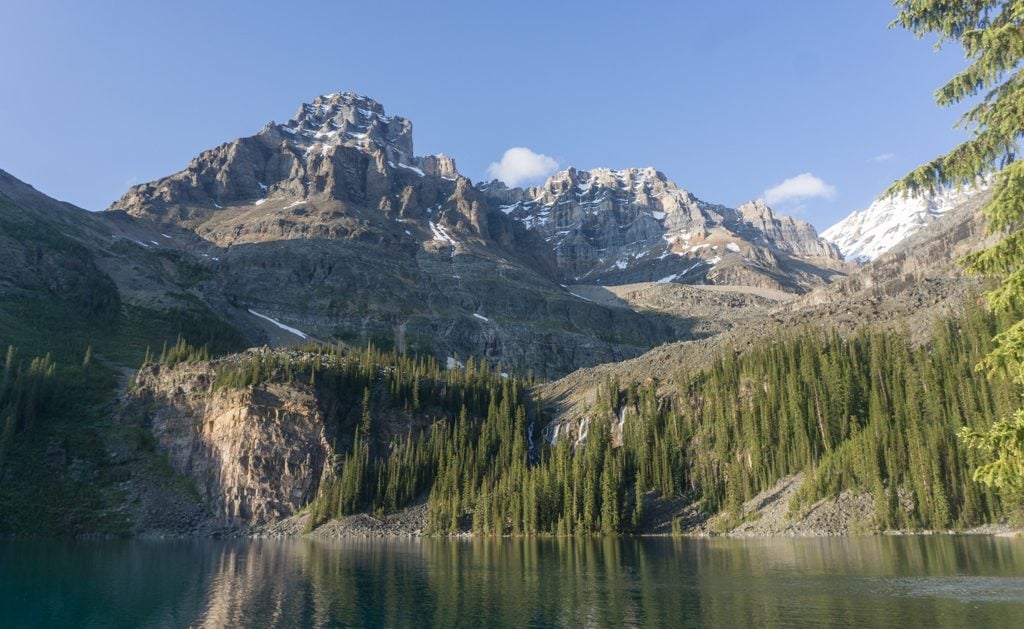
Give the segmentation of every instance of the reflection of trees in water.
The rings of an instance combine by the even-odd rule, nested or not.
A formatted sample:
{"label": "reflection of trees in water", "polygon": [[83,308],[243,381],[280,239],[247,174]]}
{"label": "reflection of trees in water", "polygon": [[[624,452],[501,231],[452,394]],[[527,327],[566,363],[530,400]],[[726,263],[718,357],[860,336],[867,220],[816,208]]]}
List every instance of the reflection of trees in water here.
{"label": "reflection of trees in water", "polygon": [[893,626],[902,627],[1018,626],[1024,610],[1024,541],[978,537],[922,536],[814,539],[542,539],[281,541],[0,543],[0,626],[143,626],[147,627],[222,626],[559,626]]}
{"label": "reflection of trees in water", "polygon": [[899,626],[903,627],[1014,626],[1024,612],[1024,541],[982,537],[922,536],[814,539],[541,539],[278,541],[23,543],[0,544],[0,619],[3,626],[136,626],[157,627],[208,626],[518,626]]}
{"label": "reflection of trees in water", "polygon": [[[582,539],[369,540],[212,543],[193,546],[192,563],[122,557],[107,565],[122,565],[141,580],[130,586],[125,576],[123,597],[152,601],[145,625],[180,624],[182,612],[195,604],[195,619],[200,626],[496,626],[566,625],[573,626],[770,626],[801,624],[817,626],[982,626],[1007,624],[1023,611],[1020,597],[1003,601],[969,600],[961,590],[965,575],[978,574],[1019,578],[1006,587],[1023,587],[1024,544],[985,537],[872,537],[868,538],[719,540],[586,538]],[[163,590],[153,588],[153,572],[169,569]]]}

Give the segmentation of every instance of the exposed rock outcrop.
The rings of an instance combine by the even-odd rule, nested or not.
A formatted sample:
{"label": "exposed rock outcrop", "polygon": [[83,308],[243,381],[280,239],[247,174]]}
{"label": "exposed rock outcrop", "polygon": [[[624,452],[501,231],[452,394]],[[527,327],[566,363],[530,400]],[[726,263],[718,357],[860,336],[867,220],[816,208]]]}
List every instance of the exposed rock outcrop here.
{"label": "exposed rock outcrop", "polygon": [[192,481],[202,501],[217,519],[241,526],[264,524],[292,516],[312,499],[329,467],[328,463],[333,453],[323,412],[311,387],[297,383],[268,385],[241,389],[213,389],[214,369],[208,362],[170,368],[149,365],[140,371],[126,413],[143,413],[161,451],[165,453],[173,470]]}

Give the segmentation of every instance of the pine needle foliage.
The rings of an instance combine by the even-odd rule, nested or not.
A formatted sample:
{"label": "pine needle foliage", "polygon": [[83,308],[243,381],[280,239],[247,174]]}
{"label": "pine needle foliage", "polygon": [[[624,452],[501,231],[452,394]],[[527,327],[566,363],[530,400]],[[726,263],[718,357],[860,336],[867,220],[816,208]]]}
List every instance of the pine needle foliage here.
{"label": "pine needle foliage", "polygon": [[[998,313],[1021,312],[1024,291],[1024,164],[1017,159],[1024,130],[1024,2],[1019,0],[895,0],[899,13],[892,25],[903,27],[918,37],[937,35],[937,48],[949,42],[962,45],[969,66],[937,90],[935,96],[938,106],[952,106],[974,98],[978,100],[963,115],[957,125],[970,133],[969,139],[945,154],[915,169],[889,189],[892,194],[931,190],[941,186],[969,184],[978,177],[995,174],[993,194],[983,209],[991,232],[1002,236],[998,242],[964,260],[969,270],[992,282],[986,297],[991,308]],[[962,433],[967,443],[998,458],[991,464],[979,467],[974,479],[997,487],[1024,483],[1019,453],[1024,451],[1024,430],[1011,430],[1021,417],[1019,413],[994,425],[989,433],[970,431]],[[997,336],[995,346],[978,367],[992,373],[1005,368],[1018,383],[1024,383],[1024,320],[1017,320]]]}
{"label": "pine needle foliage", "polygon": [[[971,482],[971,471],[985,464],[989,453],[957,440],[958,431],[986,429],[1014,408],[1020,389],[1009,377],[987,378],[973,367],[991,348],[994,334],[1013,319],[971,305],[962,317],[937,322],[927,346],[913,346],[906,333],[865,329],[847,338],[815,327],[789,332],[740,354],[728,350],[705,371],[680,370],[667,396],[664,383],[603,381],[585,418],[556,435],[539,431],[545,420],[536,410],[526,382],[498,376],[477,366],[447,371],[428,359],[412,382],[395,374],[414,368],[417,361],[370,349],[359,354],[321,359],[316,386],[343,393],[352,409],[351,437],[311,507],[310,529],[336,517],[365,511],[388,512],[425,497],[429,532],[445,535],[472,531],[481,535],[602,535],[645,531],[645,497],[699,499],[706,510],[740,516],[742,504],[790,474],[805,474],[796,509],[850,490],[875,497],[873,528],[946,530],[990,522],[1006,514],[1014,495],[1011,489]],[[381,445],[372,397],[386,394],[392,405],[412,409],[413,391],[419,391],[420,411],[436,418],[424,428]],[[264,372],[284,377],[281,365]]]}

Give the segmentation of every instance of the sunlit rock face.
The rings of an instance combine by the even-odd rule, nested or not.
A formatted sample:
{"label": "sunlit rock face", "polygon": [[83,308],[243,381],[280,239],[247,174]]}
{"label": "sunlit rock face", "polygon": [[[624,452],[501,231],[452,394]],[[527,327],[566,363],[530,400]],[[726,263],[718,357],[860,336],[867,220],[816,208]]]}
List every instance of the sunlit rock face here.
{"label": "sunlit rock face", "polygon": [[652,168],[578,170],[571,168],[551,176],[543,185],[527,189],[510,189],[495,181],[478,186],[502,211],[543,236],[553,251],[565,282],[616,284],[639,282],[716,283],[758,285],[800,292],[845,270],[837,248],[819,237],[810,223],[774,213],[763,201],[750,202],[735,209],[702,201]]}

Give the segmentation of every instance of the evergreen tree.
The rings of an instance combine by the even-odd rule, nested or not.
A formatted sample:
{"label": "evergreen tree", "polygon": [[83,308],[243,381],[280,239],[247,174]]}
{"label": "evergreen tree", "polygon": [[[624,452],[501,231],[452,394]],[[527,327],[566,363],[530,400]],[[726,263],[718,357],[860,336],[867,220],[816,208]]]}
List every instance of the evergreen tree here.
{"label": "evergreen tree", "polygon": [[[976,177],[996,172],[992,198],[984,207],[990,232],[1002,234],[1000,241],[966,259],[970,270],[996,282],[986,295],[989,305],[998,313],[1019,312],[1024,296],[1024,162],[1017,160],[1020,139],[1024,132],[1024,10],[1018,0],[897,0],[894,5],[901,9],[895,22],[920,37],[937,34],[939,45],[952,41],[962,44],[969,66],[936,91],[937,104],[948,107],[980,94],[982,99],[963,115],[958,125],[971,131],[971,138],[944,155],[916,169],[892,187],[892,193],[934,188],[941,185],[971,183]],[[987,435],[971,431],[964,432],[965,442],[991,452],[997,460],[976,470],[975,479],[996,487],[1024,483],[1024,465],[1019,454],[1024,451],[1024,435],[1020,410],[1014,417],[994,424]],[[1024,385],[1024,319],[1018,319],[995,338],[996,344],[982,364],[989,369],[1011,366],[1015,381]]]}

